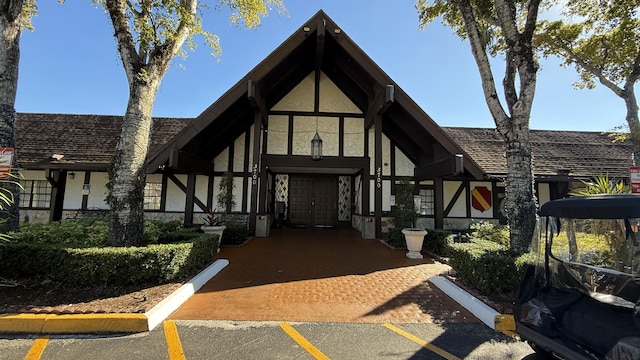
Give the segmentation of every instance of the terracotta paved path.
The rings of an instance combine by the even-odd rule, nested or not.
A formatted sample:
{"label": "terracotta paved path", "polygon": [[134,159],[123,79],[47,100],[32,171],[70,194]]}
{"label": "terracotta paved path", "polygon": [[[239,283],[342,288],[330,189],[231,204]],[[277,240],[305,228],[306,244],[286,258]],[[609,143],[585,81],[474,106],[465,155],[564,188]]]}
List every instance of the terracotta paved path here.
{"label": "terracotta paved path", "polygon": [[235,248],[223,247],[218,257],[228,259],[231,263],[169,317],[170,319],[284,321],[400,323],[457,322],[479,322],[474,316],[428,282],[428,278],[445,272],[450,268],[426,256],[423,260],[407,259],[404,252],[391,250],[377,240],[363,240],[357,231],[350,229],[282,229],[271,231],[269,238],[253,238],[246,246]]}

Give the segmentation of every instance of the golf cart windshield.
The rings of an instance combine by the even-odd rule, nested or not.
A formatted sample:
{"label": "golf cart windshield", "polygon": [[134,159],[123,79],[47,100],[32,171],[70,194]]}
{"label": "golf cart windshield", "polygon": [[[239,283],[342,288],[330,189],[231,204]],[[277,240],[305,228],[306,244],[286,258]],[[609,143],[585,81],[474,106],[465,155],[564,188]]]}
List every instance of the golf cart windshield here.
{"label": "golf cart windshield", "polygon": [[638,229],[640,218],[640,195],[612,195],[569,198],[551,202],[543,205],[540,210],[540,225],[545,227],[545,231],[540,231],[540,245],[546,247],[547,253],[545,277],[547,284],[557,288],[573,288],[588,294],[602,301],[613,302],[619,306],[633,307],[638,299],[638,285],[635,280],[640,274],[640,235]]}
{"label": "golf cart windshield", "polygon": [[521,337],[532,343],[535,349],[543,349],[561,358],[582,359],[640,359],[640,234],[637,229],[640,222],[640,195],[621,194],[576,197],[551,201],[542,205],[539,214],[537,230],[532,243],[533,250],[538,254],[535,267],[525,273],[514,309],[517,330]]}

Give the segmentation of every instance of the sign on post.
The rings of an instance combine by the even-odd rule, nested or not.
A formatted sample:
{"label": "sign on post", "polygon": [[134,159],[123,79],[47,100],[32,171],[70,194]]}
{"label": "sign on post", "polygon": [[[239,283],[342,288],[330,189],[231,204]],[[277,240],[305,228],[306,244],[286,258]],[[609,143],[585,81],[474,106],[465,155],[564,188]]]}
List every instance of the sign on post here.
{"label": "sign on post", "polygon": [[631,192],[634,193],[640,193],[640,166],[631,166],[630,169],[630,176]]}
{"label": "sign on post", "polygon": [[5,147],[0,147],[0,179],[5,179],[9,177],[11,173],[12,160],[14,149]]}

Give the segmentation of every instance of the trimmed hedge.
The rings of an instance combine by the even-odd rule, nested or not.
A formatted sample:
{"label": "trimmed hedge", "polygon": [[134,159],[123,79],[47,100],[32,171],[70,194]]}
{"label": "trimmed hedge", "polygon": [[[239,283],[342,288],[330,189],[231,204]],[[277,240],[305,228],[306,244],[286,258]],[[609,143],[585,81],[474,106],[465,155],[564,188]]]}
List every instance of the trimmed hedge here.
{"label": "trimmed hedge", "polygon": [[246,224],[237,223],[231,223],[227,224],[222,236],[221,243],[223,245],[240,245],[244,243],[248,238],[249,234]]}
{"label": "trimmed hedge", "polygon": [[0,243],[0,275],[5,277],[43,275],[50,277],[54,280],[83,285],[98,284],[162,283],[192,275],[200,270],[213,259],[217,252],[219,239],[217,235],[200,234],[187,242],[152,245],[144,247],[103,247],[77,248],[58,245],[31,243]]}
{"label": "trimmed hedge", "polygon": [[450,252],[449,261],[451,266],[466,285],[476,289],[485,295],[515,293],[518,288],[524,269],[524,265],[533,260],[533,254],[518,255],[513,251],[493,241],[474,239],[467,243],[455,243],[450,245]]}

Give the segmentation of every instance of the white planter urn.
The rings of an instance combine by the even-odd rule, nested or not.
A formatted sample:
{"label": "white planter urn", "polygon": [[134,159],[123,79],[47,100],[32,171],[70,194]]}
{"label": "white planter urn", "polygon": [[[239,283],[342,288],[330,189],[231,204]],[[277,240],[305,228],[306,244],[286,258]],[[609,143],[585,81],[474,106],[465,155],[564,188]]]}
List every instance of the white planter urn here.
{"label": "white planter urn", "polygon": [[421,259],[424,257],[421,253],[423,242],[427,232],[426,230],[417,228],[406,228],[401,231],[404,235],[408,251],[406,254],[407,257],[413,259]]}
{"label": "white planter urn", "polygon": [[201,225],[201,230],[206,234],[215,234],[219,235],[219,239],[217,252],[219,253],[220,251],[220,245],[222,238],[223,233],[227,226],[223,225],[216,225],[212,226],[204,225],[202,227]]}

